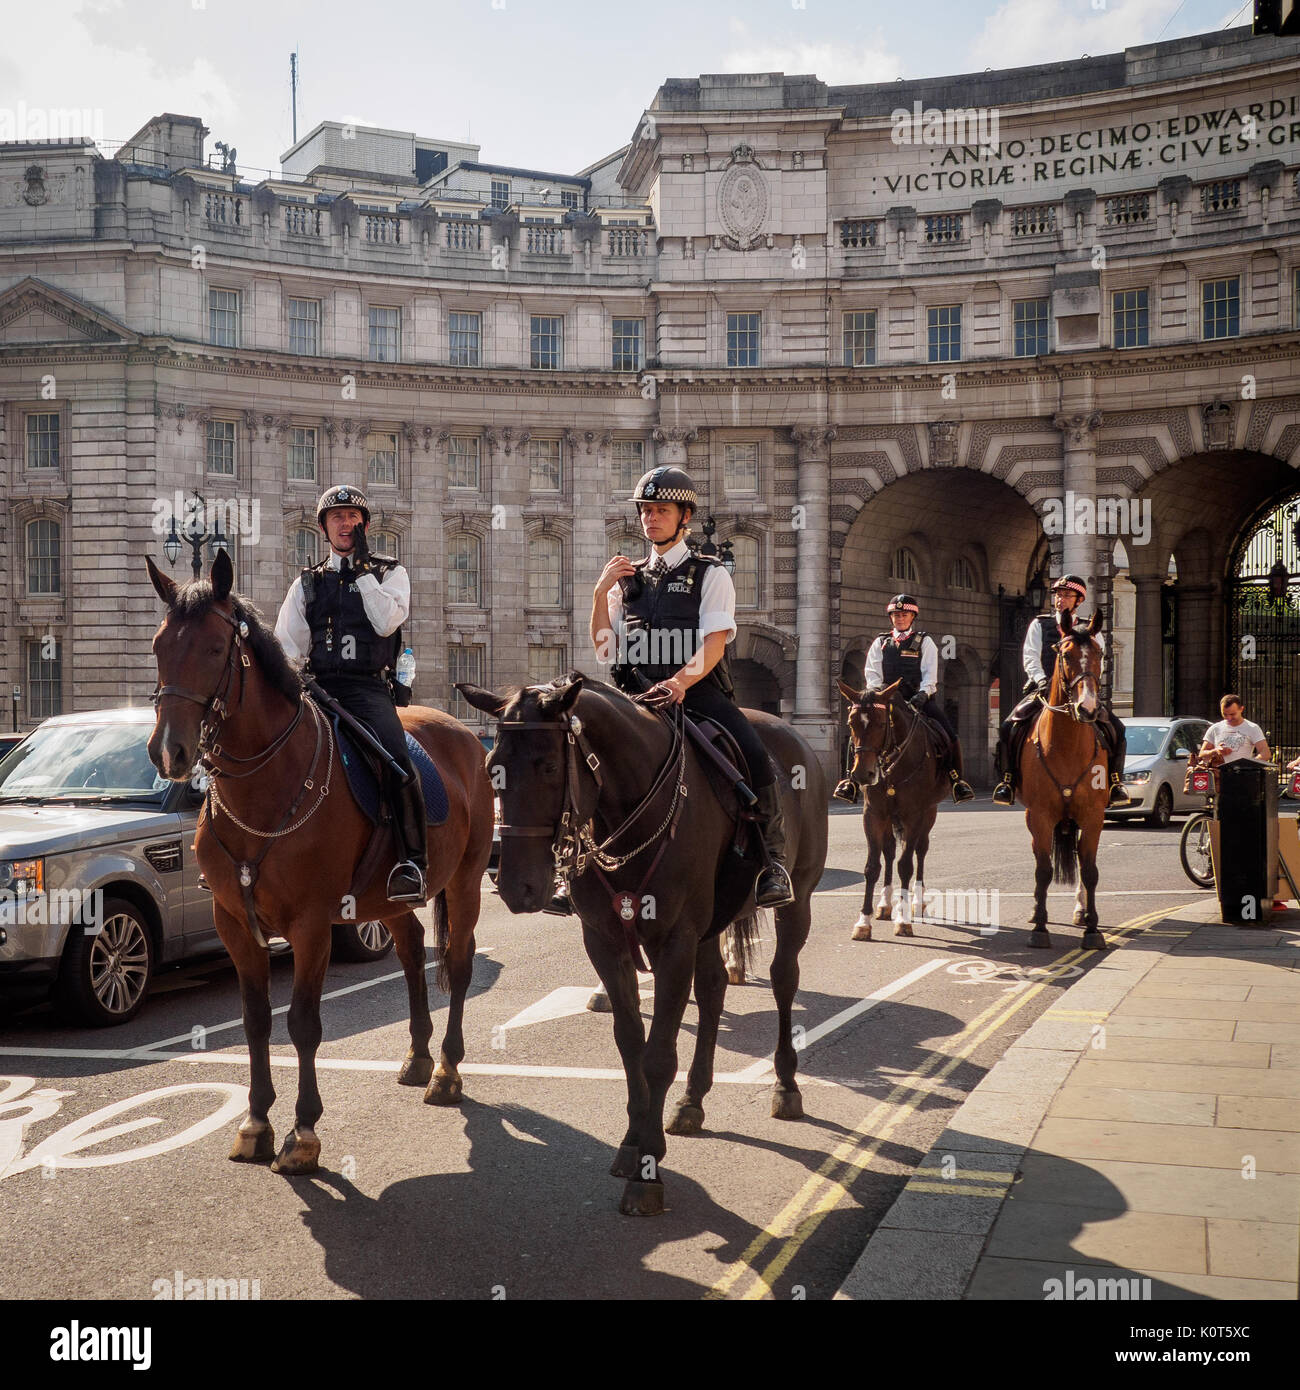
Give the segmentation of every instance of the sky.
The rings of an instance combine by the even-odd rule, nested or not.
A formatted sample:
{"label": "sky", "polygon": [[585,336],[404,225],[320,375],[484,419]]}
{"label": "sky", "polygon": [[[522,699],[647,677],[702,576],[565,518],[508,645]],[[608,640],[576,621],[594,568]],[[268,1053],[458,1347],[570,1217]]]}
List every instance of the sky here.
{"label": "sky", "polygon": [[298,135],[324,120],[355,122],[480,144],[482,161],[574,173],[627,143],[663,80],[709,73],[759,71],[811,73],[831,84],[879,82],[1066,60],[1251,22],[1251,6],[1231,0],[931,0],[902,4],[870,0],[364,0],[45,0],[33,5],[7,0],[0,69],[0,139],[44,134],[34,122],[59,120],[116,146],[161,111],[200,117],[209,128],[208,153],[217,139],[237,148],[240,172],[251,181],[277,170],[291,140],[289,53],[299,51]]}

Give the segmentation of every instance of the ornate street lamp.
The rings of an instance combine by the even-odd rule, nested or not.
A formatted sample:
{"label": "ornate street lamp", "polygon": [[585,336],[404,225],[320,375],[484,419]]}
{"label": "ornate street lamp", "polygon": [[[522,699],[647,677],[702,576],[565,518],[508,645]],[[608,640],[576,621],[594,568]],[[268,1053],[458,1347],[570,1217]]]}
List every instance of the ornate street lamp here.
{"label": "ornate street lamp", "polygon": [[212,555],[219,549],[228,548],[228,540],[222,532],[219,517],[215,524],[215,529],[210,533],[205,529],[200,529],[203,525],[202,518],[206,513],[206,502],[196,491],[193,495],[199,504],[198,510],[192,513],[182,527],[182,534],[177,532],[175,514],[171,516],[170,528],[163,546],[170,567],[174,568],[181,552],[182,542],[187,543],[192,549],[192,569],[194,580],[201,578],[202,554],[204,544],[210,544]]}
{"label": "ornate street lamp", "polygon": [[695,548],[700,555],[719,560],[730,575],[734,577],[736,564],[732,542],[725,539],[719,546],[712,541],[717,528],[715,518],[711,514],[706,517],[702,527],[704,540],[696,544]]}

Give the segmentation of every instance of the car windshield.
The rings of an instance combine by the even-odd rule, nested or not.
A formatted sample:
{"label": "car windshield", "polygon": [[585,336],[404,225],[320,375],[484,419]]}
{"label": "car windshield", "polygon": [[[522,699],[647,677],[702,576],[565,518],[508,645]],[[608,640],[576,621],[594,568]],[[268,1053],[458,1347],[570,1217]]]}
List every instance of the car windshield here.
{"label": "car windshield", "polygon": [[1153,756],[1159,753],[1170,731],[1170,725],[1137,725],[1129,722],[1126,726],[1127,753],[1129,757]]}
{"label": "car windshield", "polygon": [[151,724],[48,724],[39,728],[0,762],[0,801],[65,799],[90,801],[99,799],[161,801],[169,784],[155,770],[146,751]]}

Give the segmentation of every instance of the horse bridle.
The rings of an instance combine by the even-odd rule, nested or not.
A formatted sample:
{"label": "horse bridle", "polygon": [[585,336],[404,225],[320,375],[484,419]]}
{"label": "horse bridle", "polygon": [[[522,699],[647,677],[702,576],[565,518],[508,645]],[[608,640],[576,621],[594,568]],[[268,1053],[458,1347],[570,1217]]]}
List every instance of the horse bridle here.
{"label": "horse bridle", "polygon": [[1053,706],[1044,699],[1044,706],[1056,713],[1069,713],[1075,722],[1094,722],[1081,720],[1074,704],[1070,698],[1075,688],[1088,679],[1094,683],[1093,694],[1096,701],[1100,704],[1100,675],[1090,669],[1092,637],[1089,633],[1087,650],[1075,635],[1071,634],[1062,634],[1061,639],[1053,645],[1059,660],[1063,658],[1062,649],[1066,642],[1073,642],[1080,650],[1082,665],[1079,675],[1065,685],[1065,703],[1060,706]]}
{"label": "horse bridle", "polygon": [[[169,696],[185,699],[200,705],[203,711],[197,750],[201,755],[198,760],[212,773],[235,777],[249,776],[274,756],[293,733],[302,717],[305,702],[300,700],[294,716],[287,728],[265,748],[250,756],[242,758],[222,750],[218,738],[222,726],[231,713],[229,690],[238,669],[239,687],[236,706],[242,705],[246,670],[252,665],[248,654],[242,650],[243,641],[249,636],[249,625],[243,617],[237,618],[214,606],[208,610],[230,625],[232,630],[226,665],[212,694],[206,697],[182,686],[171,684],[163,686],[156,684],[150,699],[156,712],[162,698]],[[241,772],[232,772],[216,767],[212,760],[218,756],[238,764],[252,764]]]}
{"label": "horse bridle", "polygon": [[[872,700],[872,706],[884,711],[886,732],[884,741],[877,753],[876,779],[871,785],[876,785],[882,780],[888,781],[893,769],[901,759],[922,721],[920,714],[916,713],[914,720],[902,742],[895,744],[895,734],[893,722],[893,703],[891,699],[886,701]],[[861,750],[861,744],[854,739],[855,765]],[[864,706],[860,703],[855,706],[860,711]],[[892,749],[893,757],[886,759]],[[851,723],[849,732],[852,738]]]}
{"label": "horse bridle", "polygon": [[[674,822],[682,799],[687,795],[684,774],[686,744],[681,705],[673,706],[673,745],[664,764],[645,795],[629,815],[598,845],[594,836],[595,809],[604,786],[600,759],[587,741],[581,719],[568,711],[562,712],[558,721],[498,718],[498,732],[520,730],[543,730],[565,735],[564,781],[562,809],[558,820],[546,825],[500,824],[500,836],[525,838],[548,837],[556,872],[567,890],[571,878],[581,877],[590,863],[607,872],[624,866],[657,840]],[[609,854],[609,848],[646,810],[672,777],[673,794],[668,813],[661,825],[635,849],[620,855]],[[590,816],[581,811],[577,790],[582,759],[597,786]]]}

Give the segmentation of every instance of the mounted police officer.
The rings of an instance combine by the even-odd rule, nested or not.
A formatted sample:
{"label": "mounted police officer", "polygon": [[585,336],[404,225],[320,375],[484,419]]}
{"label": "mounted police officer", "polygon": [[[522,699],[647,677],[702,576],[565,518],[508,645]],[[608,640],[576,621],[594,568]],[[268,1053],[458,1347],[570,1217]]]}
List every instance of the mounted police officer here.
{"label": "mounted police officer", "polygon": [[[1001,780],[992,795],[996,804],[1013,805],[1020,751],[1031,724],[1048,695],[1057,660],[1056,646],[1064,634],[1063,615],[1072,614],[1087,597],[1086,581],[1080,576],[1066,573],[1052,585],[1053,613],[1037,616],[1030,625],[1023,645],[1022,660],[1027,675],[1026,694],[1003,722],[1000,729],[998,757]],[[1122,782],[1126,750],[1126,738],[1123,724],[1107,707],[1099,707],[1097,723],[1107,739],[1110,767],[1110,787],[1107,809],[1123,809],[1131,804]],[[1104,647],[1104,637],[1099,633],[1094,639]]]}
{"label": "mounted police officer", "polygon": [[938,648],[928,633],[916,629],[914,625],[919,613],[919,605],[909,594],[901,593],[891,600],[885,611],[892,621],[892,631],[879,634],[874,640],[866,658],[864,700],[897,681],[900,691],[913,709],[934,721],[946,734],[950,746],[948,774],[955,802],[973,800],[974,791],[963,778],[962,751],[956,731],[935,697],[938,685]]}
{"label": "mounted police officer", "polygon": [[692,553],[685,539],[698,500],[691,476],[677,467],[660,467],[643,474],[630,499],[636,506],[651,553],[637,562],[618,554],[606,564],[595,588],[590,635],[602,660],[607,660],[611,634],[620,642],[614,677],[619,687],[637,694],[649,683],[665,701],[684,704],[687,713],[712,718],[732,735],[745,757],[769,863],[756,879],[755,896],[759,906],[778,906],[793,900],[793,890],[784,864],[785,840],[783,813],[773,764],[749,721],[736,704],[724,649],[736,634],[734,584],[725,567],[715,558]]}
{"label": "mounted police officer", "polygon": [[423,792],[407,750],[405,735],[396,712],[397,691],[392,677],[401,648],[401,625],[410,615],[410,583],[407,571],[392,557],[371,553],[365,536],[371,513],[360,489],[346,485],[329,488],[318,501],[317,518],[331,545],[327,559],[302,571],[291,586],[277,618],[275,633],[290,660],[307,660],[307,669],[321,687],[371,730],[403,771],[405,782],[390,773],[386,779],[400,858],[388,880],[389,901],[426,902],[427,849]]}

